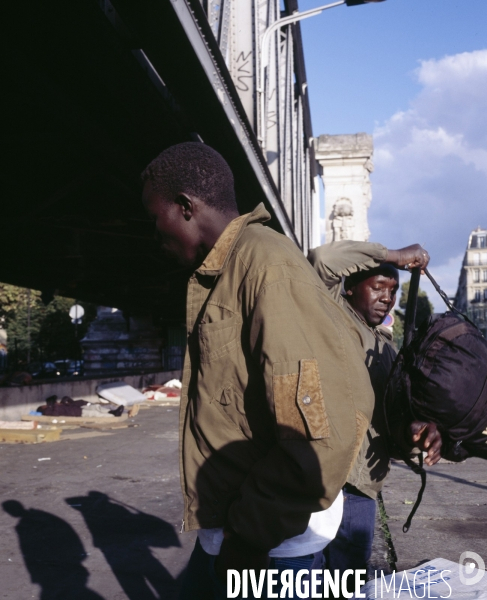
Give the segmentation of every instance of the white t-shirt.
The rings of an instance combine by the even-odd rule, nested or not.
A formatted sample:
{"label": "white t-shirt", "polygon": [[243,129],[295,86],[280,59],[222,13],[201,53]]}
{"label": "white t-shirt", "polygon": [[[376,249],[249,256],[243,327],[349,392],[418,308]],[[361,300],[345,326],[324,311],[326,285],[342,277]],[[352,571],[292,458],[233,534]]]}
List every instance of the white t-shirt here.
{"label": "white t-shirt", "polygon": [[[287,558],[307,555],[319,552],[331,542],[335,537],[342,519],[343,509],[343,495],[341,491],[336,499],[328,509],[311,514],[308,527],[304,533],[284,541],[276,548],[272,549],[268,554],[272,557]],[[218,555],[223,541],[223,528],[215,528],[198,530],[198,537],[201,545],[206,553],[212,555]]]}

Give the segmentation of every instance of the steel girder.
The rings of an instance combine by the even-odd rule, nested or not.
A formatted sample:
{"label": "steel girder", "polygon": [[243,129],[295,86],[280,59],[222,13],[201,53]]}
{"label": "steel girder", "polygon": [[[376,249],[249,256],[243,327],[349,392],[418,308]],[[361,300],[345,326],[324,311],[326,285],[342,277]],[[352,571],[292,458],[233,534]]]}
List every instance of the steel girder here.
{"label": "steel girder", "polygon": [[[314,155],[310,142],[312,136],[307,93],[307,87],[299,25],[288,25],[265,35],[266,31],[281,18],[280,0],[203,0],[202,5],[205,10],[214,36],[236,88],[250,124],[259,140],[270,172],[282,200],[287,218],[290,222],[296,240],[305,253],[311,244],[312,216],[317,217],[312,208],[315,176]],[[290,15],[297,7],[297,3],[289,1],[285,10]]]}

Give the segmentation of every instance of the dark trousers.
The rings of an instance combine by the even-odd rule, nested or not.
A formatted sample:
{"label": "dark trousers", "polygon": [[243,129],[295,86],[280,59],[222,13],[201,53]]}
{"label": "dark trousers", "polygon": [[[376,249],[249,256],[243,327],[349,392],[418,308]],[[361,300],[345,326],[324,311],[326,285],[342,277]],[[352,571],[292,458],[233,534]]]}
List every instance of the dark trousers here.
{"label": "dark trousers", "polygon": [[[226,586],[215,574],[214,565],[216,557],[208,554],[204,551],[198,539],[183,578],[182,588],[178,600],[223,600],[227,599]],[[288,568],[296,573],[301,569],[310,569],[315,555],[310,554],[302,557],[282,558],[272,558],[268,569],[275,569],[280,572],[274,578],[280,581],[280,573]],[[263,600],[267,599],[266,589],[267,583],[265,582],[260,598]],[[249,583],[248,596],[249,600],[253,599],[252,589]],[[281,587],[277,584],[272,591],[279,593]]]}
{"label": "dark trousers", "polygon": [[[336,537],[323,551],[325,561],[324,568],[333,571],[337,568],[341,573],[347,569],[365,569],[371,555],[375,527],[376,501],[363,494],[351,486],[347,485],[343,488],[344,500],[344,507],[342,520]],[[353,591],[353,577],[348,577],[349,591]]]}

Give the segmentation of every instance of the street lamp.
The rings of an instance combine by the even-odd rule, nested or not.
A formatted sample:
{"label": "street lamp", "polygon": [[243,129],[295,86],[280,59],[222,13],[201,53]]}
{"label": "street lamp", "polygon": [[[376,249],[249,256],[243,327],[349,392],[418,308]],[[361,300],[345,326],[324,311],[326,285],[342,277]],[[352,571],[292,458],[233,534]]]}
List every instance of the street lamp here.
{"label": "street lamp", "polygon": [[259,93],[260,115],[260,119],[261,123],[259,140],[263,149],[265,149],[265,138],[264,131],[265,126],[264,107],[264,85],[265,69],[267,66],[267,61],[268,55],[267,48],[271,34],[278,29],[286,25],[292,24],[313,16],[320,15],[323,11],[345,4],[348,6],[354,6],[371,3],[382,2],[386,0],[339,0],[339,1],[302,12],[295,12],[291,15],[279,19],[272,24],[266,29],[262,38],[261,53],[261,62],[258,86],[257,91]]}

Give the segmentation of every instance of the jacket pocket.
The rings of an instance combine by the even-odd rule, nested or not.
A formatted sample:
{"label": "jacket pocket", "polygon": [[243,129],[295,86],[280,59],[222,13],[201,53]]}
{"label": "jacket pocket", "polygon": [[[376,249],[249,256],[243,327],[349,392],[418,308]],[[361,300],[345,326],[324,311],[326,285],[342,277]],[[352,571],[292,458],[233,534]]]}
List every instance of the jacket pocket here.
{"label": "jacket pocket", "polygon": [[328,419],[322,391],[317,359],[302,359],[299,364],[299,373],[281,374],[273,374],[273,391],[276,419],[280,439],[306,439],[317,440],[326,438],[330,436]]}
{"label": "jacket pocket", "polygon": [[306,423],[311,439],[322,439],[330,437],[328,418],[321,386],[321,382],[317,360],[315,359],[300,360],[300,370],[299,383],[297,393],[297,405]]}
{"label": "jacket pocket", "polygon": [[359,410],[355,409],[356,425],[356,438],[354,446],[352,456],[352,460],[349,466],[347,477],[349,477],[353,467],[358,457],[363,444],[364,439],[369,427],[369,422],[366,416]]}
{"label": "jacket pocket", "polygon": [[209,363],[222,357],[226,354],[239,347],[239,335],[241,323],[240,317],[236,315],[227,319],[210,323],[203,323],[199,325],[199,335],[200,359],[202,363]]}
{"label": "jacket pocket", "polygon": [[231,426],[242,434],[246,439],[252,439],[252,433],[249,428],[243,405],[243,399],[241,395],[231,383],[227,383],[221,388],[217,390],[211,401],[216,407],[221,414],[225,416]]}

